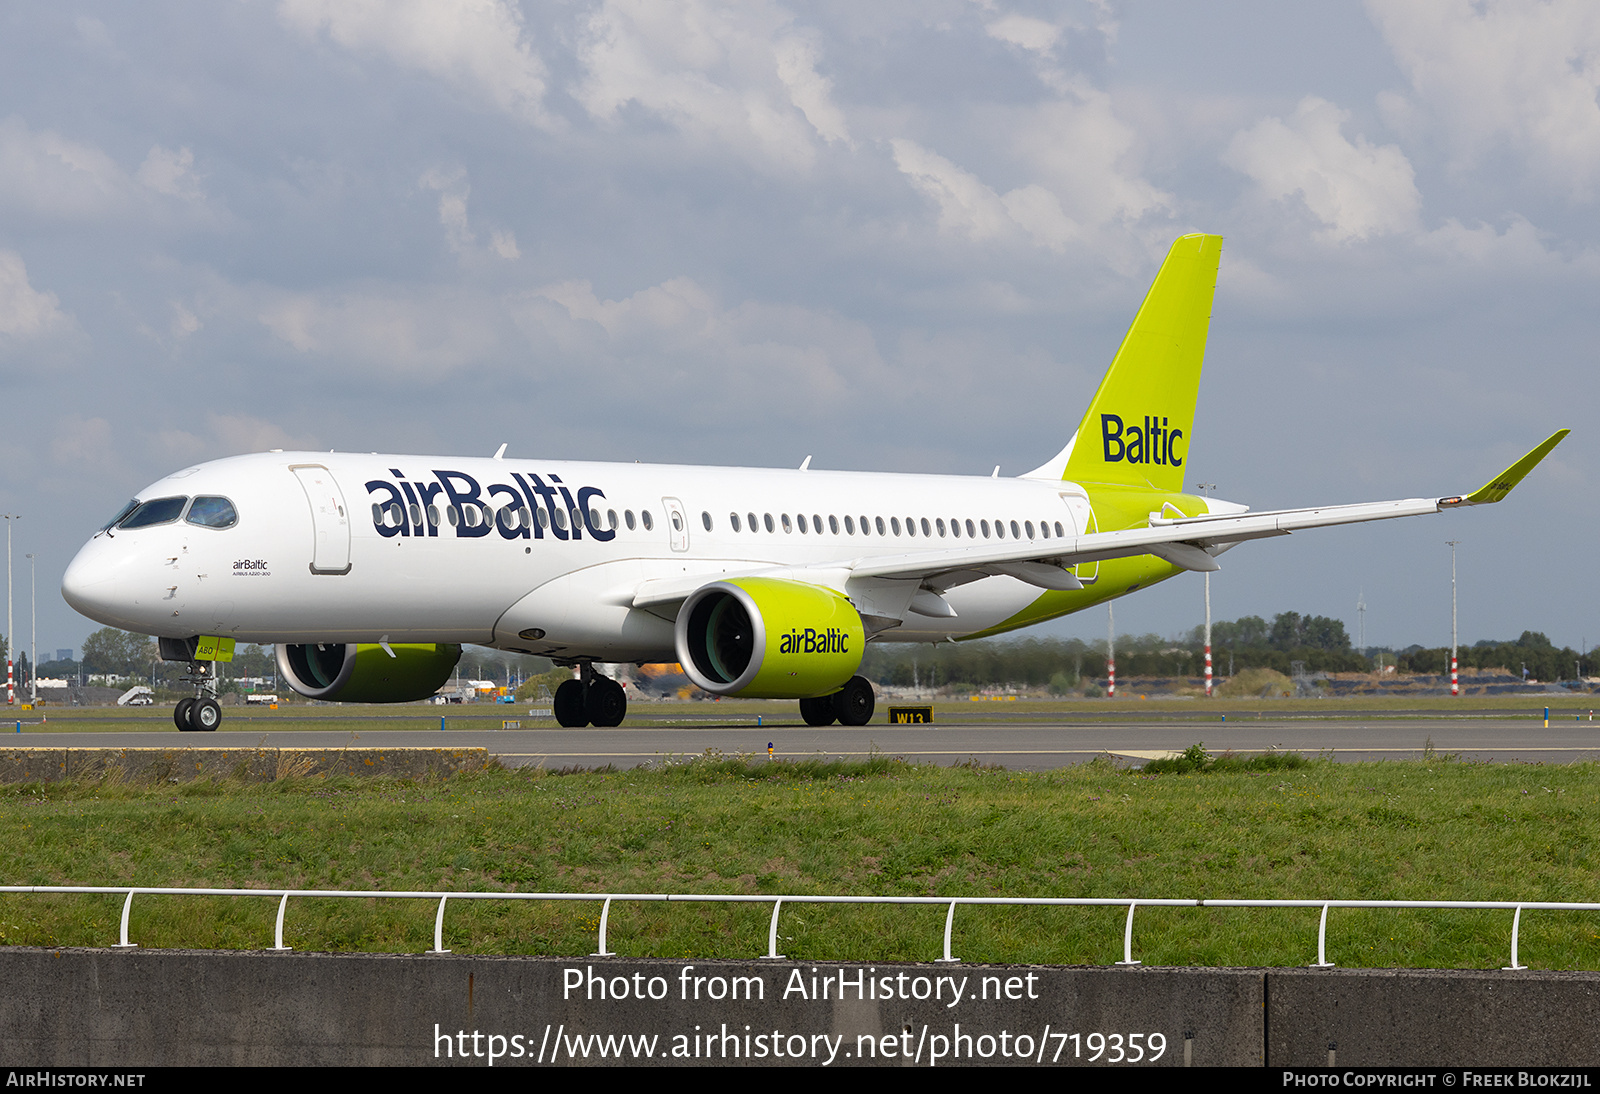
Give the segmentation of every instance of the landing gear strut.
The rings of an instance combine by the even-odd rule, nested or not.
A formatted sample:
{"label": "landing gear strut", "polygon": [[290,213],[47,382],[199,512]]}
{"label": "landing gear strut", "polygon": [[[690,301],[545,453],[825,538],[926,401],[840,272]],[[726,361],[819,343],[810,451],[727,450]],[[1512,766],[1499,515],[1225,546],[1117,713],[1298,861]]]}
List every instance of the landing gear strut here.
{"label": "landing gear strut", "polygon": [[191,661],[187,675],[183,679],[194,684],[196,693],[194,697],[180,700],[174,710],[174,724],[179,731],[214,731],[221,725],[222,711],[215,698],[216,688],[212,663]]}
{"label": "landing gear strut", "polygon": [[619,726],[626,716],[627,698],[622,685],[606,677],[595,674],[591,663],[580,663],[579,668],[580,678],[562,683],[554,694],[553,712],[559,725],[566,728],[579,728],[589,725],[605,728]]}
{"label": "landing gear strut", "polygon": [[818,727],[832,724],[836,719],[841,725],[860,726],[869,723],[875,708],[875,696],[871,683],[859,675],[848,680],[840,691],[831,695],[799,700],[800,712],[807,725]]}

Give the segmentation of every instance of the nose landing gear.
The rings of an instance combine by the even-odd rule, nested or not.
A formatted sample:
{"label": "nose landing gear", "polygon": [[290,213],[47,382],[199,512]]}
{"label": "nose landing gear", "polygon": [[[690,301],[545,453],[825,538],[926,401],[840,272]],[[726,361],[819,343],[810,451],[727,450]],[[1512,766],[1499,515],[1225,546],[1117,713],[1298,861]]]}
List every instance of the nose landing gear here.
{"label": "nose landing gear", "polygon": [[190,661],[188,673],[183,679],[194,684],[196,695],[192,698],[187,697],[179,701],[174,710],[174,722],[177,729],[184,732],[199,731],[207,732],[214,731],[220,726],[223,717],[220,705],[215,698],[216,687],[211,663]]}

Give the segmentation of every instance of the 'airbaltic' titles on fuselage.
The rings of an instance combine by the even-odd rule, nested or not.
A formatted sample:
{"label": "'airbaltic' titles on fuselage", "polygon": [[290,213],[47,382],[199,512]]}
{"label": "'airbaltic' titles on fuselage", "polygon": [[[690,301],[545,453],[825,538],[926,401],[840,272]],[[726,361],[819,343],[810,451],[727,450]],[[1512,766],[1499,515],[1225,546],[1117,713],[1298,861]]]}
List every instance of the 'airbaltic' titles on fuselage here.
{"label": "'airbaltic' titles on fuselage", "polygon": [[483,486],[470,474],[452,470],[432,470],[432,479],[409,480],[399,468],[390,468],[395,481],[379,479],[366,482],[375,528],[382,537],[438,536],[442,525],[451,525],[457,538],[479,538],[497,532],[503,539],[535,539],[580,540],[586,535],[601,542],[615,539],[616,530],[606,526],[605,515],[591,508],[591,499],[606,497],[601,489],[586,485],[573,491],[555,474],[548,475],[548,483],[539,474],[515,472],[509,476],[515,485],[500,482]]}
{"label": "'airbaltic' titles on fuselage", "polygon": [[821,633],[812,628],[807,628],[803,631],[793,631],[781,636],[779,654],[811,653],[848,653],[848,633],[832,627]]}
{"label": "'airbaltic' titles on fuselage", "polygon": [[1155,418],[1145,415],[1143,427],[1131,424],[1125,428],[1121,416],[1102,413],[1101,418],[1104,461],[1108,463],[1121,462],[1177,466],[1183,465],[1183,452],[1177,445],[1184,436],[1182,429],[1167,429],[1167,417]]}

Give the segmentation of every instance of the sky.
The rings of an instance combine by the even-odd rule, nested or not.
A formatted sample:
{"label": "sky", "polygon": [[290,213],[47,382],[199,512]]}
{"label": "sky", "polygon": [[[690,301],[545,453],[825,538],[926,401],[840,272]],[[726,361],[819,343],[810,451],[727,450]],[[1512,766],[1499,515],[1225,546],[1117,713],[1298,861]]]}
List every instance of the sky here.
{"label": "sky", "polygon": [[[0,509],[13,515],[16,633],[28,640],[28,552],[37,556],[39,650],[77,647],[96,626],[64,605],[59,578],[79,545],[143,486],[191,463],[272,447],[508,456],[824,468],[1016,475],[1047,461],[1067,440],[1173,238],[1195,230],[1224,235],[1224,250],[1189,467],[1219,495],[1257,509],[1457,493],[1476,488],[1560,426],[1574,432],[1502,505],[1299,535],[1235,548],[1211,581],[1215,618],[1291,611],[1337,617],[1376,646],[1449,643],[1451,538],[1456,540],[1463,642],[1543,631],[1560,645],[1600,644],[1588,574],[1598,540],[1595,358],[1600,352],[1600,7],[1587,0],[1038,3],[961,0],[715,4],[694,0],[245,0],[128,4],[21,1],[0,7]],[[1116,603],[1117,630],[1177,635],[1203,619],[1201,576],[1188,574]],[[1106,612],[1093,609],[1033,633],[1102,637]]]}

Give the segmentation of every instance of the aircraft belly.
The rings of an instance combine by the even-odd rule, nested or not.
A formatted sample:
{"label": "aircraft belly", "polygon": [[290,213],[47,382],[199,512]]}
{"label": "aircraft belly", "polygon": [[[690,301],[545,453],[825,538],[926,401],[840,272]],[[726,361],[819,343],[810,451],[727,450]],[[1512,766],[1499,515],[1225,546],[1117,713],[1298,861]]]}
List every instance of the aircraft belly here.
{"label": "aircraft belly", "polygon": [[575,571],[545,583],[513,604],[495,624],[493,644],[500,648],[559,657],[588,657],[611,661],[675,661],[672,621],[631,606],[635,588],[659,569],[642,560],[620,560]]}

